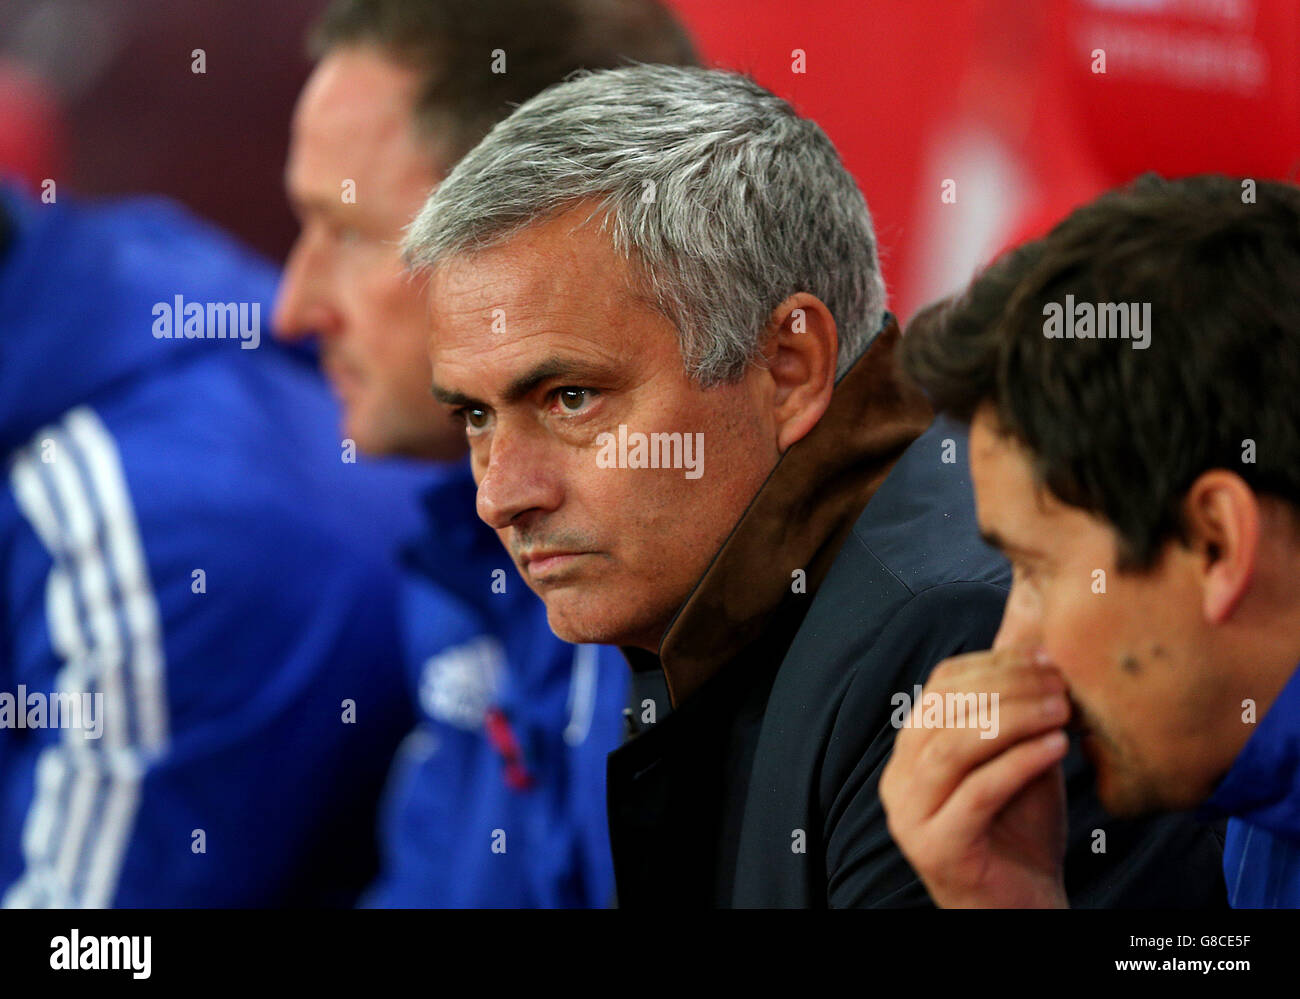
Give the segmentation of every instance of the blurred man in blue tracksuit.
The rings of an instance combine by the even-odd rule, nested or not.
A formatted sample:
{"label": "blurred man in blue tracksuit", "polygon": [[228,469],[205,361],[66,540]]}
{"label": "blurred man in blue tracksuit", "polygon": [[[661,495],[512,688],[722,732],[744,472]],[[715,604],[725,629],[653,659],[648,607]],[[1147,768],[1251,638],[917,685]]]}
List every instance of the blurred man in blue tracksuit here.
{"label": "blurred man in blue tracksuit", "polygon": [[354,461],[333,433],[338,409],[311,363],[260,334],[277,278],[272,268],[211,228],[161,200],[82,204],[60,193],[52,204],[3,188],[0,198],[0,446],[7,464],[0,509],[0,894],[10,907],[349,905],[372,876],[376,860],[373,821],[388,764],[413,717],[404,691],[396,614],[397,575],[387,554],[417,522],[417,492],[430,478],[429,470]]}
{"label": "blurred man in blue tracksuit", "polygon": [[422,720],[400,751],[384,806],[382,874],[364,900],[373,906],[604,906],[614,897],[604,802],[604,756],[619,743],[628,669],[617,649],[567,645],[550,633],[543,604],[528,590],[491,530],[477,518],[463,422],[452,422],[431,397],[424,290],[409,278],[398,251],[403,229],[444,174],[512,107],[579,68],[602,68],[626,61],[693,63],[696,55],[681,27],[658,0],[338,0],[328,8],[312,37],[317,64],[295,111],[285,186],[303,229],[287,262],[273,326],[286,341],[316,337],[323,368],[343,403],[343,435],[366,453],[452,461],[445,479],[425,495],[425,531],[405,549],[407,681]]}

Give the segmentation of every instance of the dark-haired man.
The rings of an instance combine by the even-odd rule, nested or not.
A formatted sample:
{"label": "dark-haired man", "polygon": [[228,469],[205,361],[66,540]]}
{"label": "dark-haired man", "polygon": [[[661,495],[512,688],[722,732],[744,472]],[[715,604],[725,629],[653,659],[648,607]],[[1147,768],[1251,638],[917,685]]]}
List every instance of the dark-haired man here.
{"label": "dark-haired man", "polygon": [[[1288,184],[1205,176],[1173,182],[1146,179],[1079,209],[1046,237],[998,261],[961,296],[918,315],[904,341],[904,366],[940,408],[971,424],[970,462],[981,532],[1013,562],[1013,588],[993,650],[948,660],[933,675],[926,693],[945,696],[995,689],[1002,693],[1000,736],[980,742],[954,730],[911,728],[902,732],[880,786],[892,832],[938,902],[947,905],[1062,905],[1060,766],[1071,725],[1096,768],[1099,799],[1116,816],[1204,806],[1206,815],[1230,816],[1224,870],[1232,904],[1245,907],[1300,906],[1300,581],[1300,406],[1300,189]],[[1082,321],[1118,303],[1150,314],[1145,343]],[[1069,339],[1049,323],[1068,306],[1077,323]]]}

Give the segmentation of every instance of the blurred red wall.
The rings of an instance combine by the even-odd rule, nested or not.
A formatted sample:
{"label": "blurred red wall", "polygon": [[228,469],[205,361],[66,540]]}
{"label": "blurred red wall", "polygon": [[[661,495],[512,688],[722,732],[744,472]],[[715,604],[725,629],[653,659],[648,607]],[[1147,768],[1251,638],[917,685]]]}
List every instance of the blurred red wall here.
{"label": "blurred red wall", "polygon": [[[920,305],[960,284],[1007,243],[1042,231],[1072,207],[1148,169],[1174,175],[1211,170],[1263,177],[1295,177],[1300,161],[1300,2],[1283,0],[815,0],[792,6],[784,0],[669,0],[696,34],[701,50],[713,64],[743,70],[823,125],[857,179],[875,218],[893,308],[904,319]],[[1106,73],[1094,73],[1093,50],[1107,47]],[[948,204],[940,198],[944,180],[956,181],[956,201]],[[806,73],[792,71],[796,48],[806,52]]]}

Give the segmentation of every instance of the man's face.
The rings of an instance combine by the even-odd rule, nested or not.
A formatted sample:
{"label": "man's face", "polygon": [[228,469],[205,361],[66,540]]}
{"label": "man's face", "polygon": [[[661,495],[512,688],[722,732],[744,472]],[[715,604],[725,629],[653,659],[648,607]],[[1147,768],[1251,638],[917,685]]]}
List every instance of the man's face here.
{"label": "man's face", "polygon": [[1099,799],[1115,815],[1133,815],[1155,809],[1185,809],[1207,797],[1243,744],[1248,727],[1241,724],[1241,700],[1225,687],[1224,672],[1212,668],[1213,656],[1191,551],[1171,542],[1150,572],[1122,573],[1116,568],[1117,534],[1106,522],[1058,500],[1036,482],[1028,452],[1015,440],[999,435],[991,410],[979,409],[970,428],[970,461],[981,532],[1013,562],[1013,585],[995,647],[1016,646],[1043,651],[1065,678],[1075,707],[1074,723],[1085,731],[1084,749],[1097,770]]}
{"label": "man's face", "polygon": [[[593,225],[575,228],[592,212],[582,206],[518,234],[500,247],[443,263],[435,270],[430,285],[431,331],[429,346],[435,392],[465,422],[478,490],[478,515],[496,531],[528,584],[545,602],[552,631],[567,641],[628,645],[656,651],[667,626],[780,456],[767,382],[755,373],[732,385],[703,390],[685,372],[674,325],[627,292],[627,266]],[[620,424],[632,447],[640,434],[691,434],[692,447],[704,447],[699,468],[604,467],[616,454]]]}
{"label": "man's face", "polygon": [[447,420],[429,396],[423,288],[406,273],[400,254],[402,231],[439,178],[434,156],[418,138],[412,125],[416,75],[365,47],[338,49],[321,60],[305,87],[295,111],[286,177],[288,196],[302,227],[286,266],[273,319],[278,336],[290,340],[317,335],[322,365],[344,407],[343,433],[367,453],[452,457],[464,450],[463,431]]}

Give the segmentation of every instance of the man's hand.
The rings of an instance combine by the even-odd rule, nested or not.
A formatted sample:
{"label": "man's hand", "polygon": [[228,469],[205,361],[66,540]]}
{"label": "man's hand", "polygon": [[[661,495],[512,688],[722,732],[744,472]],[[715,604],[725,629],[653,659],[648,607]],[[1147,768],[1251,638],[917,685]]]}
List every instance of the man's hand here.
{"label": "man's hand", "polygon": [[[945,907],[1068,907],[1061,870],[1066,841],[1065,789],[1061,762],[1069,746],[1064,730],[1071,711],[1064,681],[1054,669],[1032,663],[1022,650],[1004,649],[965,655],[946,660],[936,668],[912,712],[910,727],[901,729],[879,785],[891,835],[923,881],[936,904]],[[937,696],[967,693],[997,694],[996,737],[981,739],[981,730],[967,718],[967,727],[922,727],[923,706]]]}

